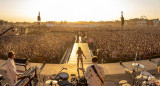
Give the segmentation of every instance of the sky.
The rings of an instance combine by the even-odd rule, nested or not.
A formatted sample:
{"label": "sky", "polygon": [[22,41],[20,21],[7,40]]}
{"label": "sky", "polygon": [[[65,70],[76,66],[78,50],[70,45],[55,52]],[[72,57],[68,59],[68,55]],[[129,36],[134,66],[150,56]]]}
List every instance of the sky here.
{"label": "sky", "polygon": [[41,20],[44,21],[68,21],[72,22],[79,21],[109,21],[120,20],[121,12],[122,11],[123,11],[125,20],[126,19],[139,18],[142,16],[146,16],[149,20],[150,19],[160,18],[160,0],[0,0],[0,19],[8,21],[17,22],[33,22],[37,21],[38,12],[40,11],[41,15]]}

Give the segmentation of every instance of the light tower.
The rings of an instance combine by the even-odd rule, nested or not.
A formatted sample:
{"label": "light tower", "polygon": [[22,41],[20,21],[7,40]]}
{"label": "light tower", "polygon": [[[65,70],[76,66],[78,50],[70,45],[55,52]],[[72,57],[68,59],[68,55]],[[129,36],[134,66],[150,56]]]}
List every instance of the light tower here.
{"label": "light tower", "polygon": [[123,11],[121,13],[121,23],[122,29],[123,31],[124,22]]}
{"label": "light tower", "polygon": [[37,18],[37,19],[39,27],[39,31],[40,29],[40,21],[41,23],[40,11]]}

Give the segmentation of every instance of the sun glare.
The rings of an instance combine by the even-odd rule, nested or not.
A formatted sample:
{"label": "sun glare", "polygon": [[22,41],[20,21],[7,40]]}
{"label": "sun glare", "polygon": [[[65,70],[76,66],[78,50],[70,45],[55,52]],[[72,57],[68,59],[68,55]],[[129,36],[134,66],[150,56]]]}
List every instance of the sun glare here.
{"label": "sun glare", "polygon": [[[157,3],[151,1],[147,0],[146,1],[144,0],[138,1],[140,0],[131,1],[133,0],[25,0],[21,1],[17,0],[14,2],[7,2],[7,0],[5,1],[1,1],[0,6],[1,12],[2,10],[0,17],[10,21],[22,21],[20,22],[27,21],[31,21],[33,22],[37,20],[37,16],[39,11],[40,11],[42,19],[42,21],[64,21],[62,20],[71,21],[102,21],[100,20],[107,21],[118,20],[120,19],[121,11],[125,11],[124,12],[125,19],[136,18],[142,16],[140,15],[145,15],[149,18],[155,18],[153,17],[155,14],[155,8],[157,8],[157,15],[160,14],[160,6],[158,3],[159,1],[156,0]],[[142,2],[145,1],[145,4]],[[152,5],[149,4],[152,3]]]}
{"label": "sun glare", "polygon": [[43,21],[59,21],[63,20],[70,21],[88,21],[92,20],[96,21],[105,20],[112,20],[117,17],[119,20],[119,16],[117,16],[117,14],[119,15],[123,8],[121,3],[120,1],[114,2],[111,0],[100,0],[102,1],[94,0],[80,0],[82,1],[74,0],[39,0],[31,0],[26,3],[30,6],[29,7],[27,11],[29,12],[25,12],[28,14],[26,15],[32,15],[36,18],[37,15],[34,13],[38,13],[39,10],[41,12],[42,20]]}

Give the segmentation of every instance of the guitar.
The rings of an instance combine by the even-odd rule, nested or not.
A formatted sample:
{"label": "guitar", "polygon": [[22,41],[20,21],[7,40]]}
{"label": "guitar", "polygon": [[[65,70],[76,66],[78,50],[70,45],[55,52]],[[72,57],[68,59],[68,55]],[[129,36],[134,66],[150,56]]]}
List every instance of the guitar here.
{"label": "guitar", "polygon": [[101,75],[100,77],[97,71],[94,66],[93,64],[92,66],[91,66],[94,71],[97,75],[101,81],[101,85],[105,84],[104,83],[104,79]]}

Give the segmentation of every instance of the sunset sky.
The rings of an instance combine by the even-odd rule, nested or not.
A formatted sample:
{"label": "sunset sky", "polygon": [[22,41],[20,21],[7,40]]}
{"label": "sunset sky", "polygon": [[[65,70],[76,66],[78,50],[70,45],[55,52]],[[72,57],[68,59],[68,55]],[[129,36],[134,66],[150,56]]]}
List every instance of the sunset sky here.
{"label": "sunset sky", "polygon": [[39,10],[41,13],[41,17],[42,21],[65,21],[63,20],[70,21],[91,21],[89,20],[95,21],[99,21],[103,20],[104,21],[108,21],[119,20],[121,15],[121,11],[124,11],[124,15],[125,19],[138,18],[139,18],[144,15],[147,16],[148,19],[159,18],[160,18],[160,0],[0,0],[0,19],[15,22],[33,22],[37,21],[37,17]]}

